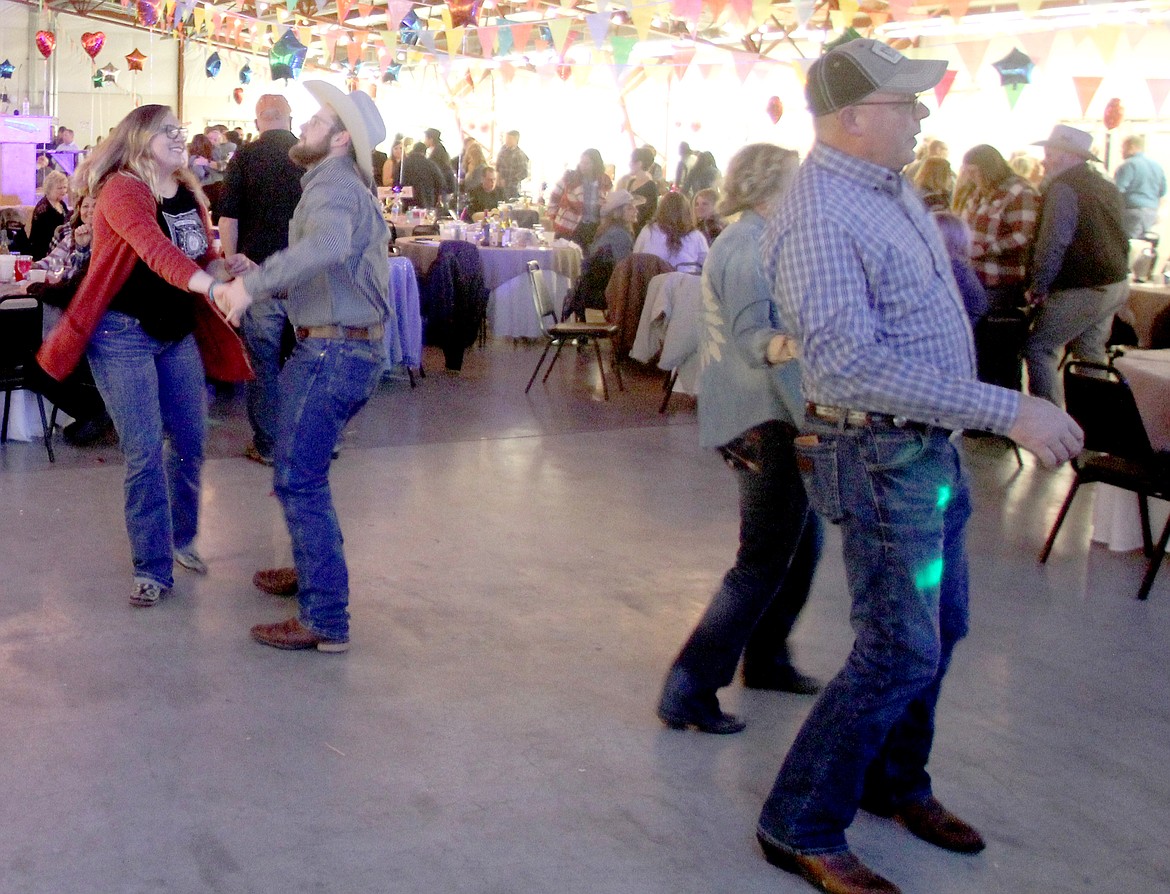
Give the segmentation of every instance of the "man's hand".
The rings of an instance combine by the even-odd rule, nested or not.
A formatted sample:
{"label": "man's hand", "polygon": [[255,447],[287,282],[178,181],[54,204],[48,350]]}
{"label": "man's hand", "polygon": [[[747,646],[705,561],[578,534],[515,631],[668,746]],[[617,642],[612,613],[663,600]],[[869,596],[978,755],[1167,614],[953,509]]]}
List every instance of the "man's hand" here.
{"label": "man's hand", "polygon": [[1007,436],[1037,456],[1045,466],[1057,466],[1078,455],[1084,447],[1084,436],[1080,426],[1065,412],[1046,400],[1028,395],[1021,395],[1016,419]]}
{"label": "man's hand", "polygon": [[785,334],[779,334],[772,337],[766,348],[766,360],[768,364],[773,366],[788,362],[799,357],[799,345],[796,340]]}
{"label": "man's hand", "polygon": [[225,285],[217,286],[215,290],[215,303],[224,314],[228,322],[232,325],[238,327],[244,313],[252,302],[252,298],[245,288],[242,279],[238,278]]}
{"label": "man's hand", "polygon": [[241,277],[257,267],[258,265],[241,253],[237,253],[226,256],[225,261],[227,270],[233,277]]}

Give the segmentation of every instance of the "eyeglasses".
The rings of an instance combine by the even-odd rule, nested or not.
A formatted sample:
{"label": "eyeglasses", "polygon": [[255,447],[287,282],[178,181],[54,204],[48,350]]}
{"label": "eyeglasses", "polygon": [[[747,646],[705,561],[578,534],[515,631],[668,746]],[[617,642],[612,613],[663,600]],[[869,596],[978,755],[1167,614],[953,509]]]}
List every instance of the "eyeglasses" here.
{"label": "eyeglasses", "polygon": [[908,99],[882,101],[860,102],[853,104],[857,106],[885,106],[906,107],[912,110],[922,103],[921,95],[916,95],[912,98]]}
{"label": "eyeglasses", "polygon": [[168,139],[173,140],[181,138],[185,140],[188,134],[188,129],[183,127],[173,126],[169,125],[163,127],[160,132],[165,135]]}

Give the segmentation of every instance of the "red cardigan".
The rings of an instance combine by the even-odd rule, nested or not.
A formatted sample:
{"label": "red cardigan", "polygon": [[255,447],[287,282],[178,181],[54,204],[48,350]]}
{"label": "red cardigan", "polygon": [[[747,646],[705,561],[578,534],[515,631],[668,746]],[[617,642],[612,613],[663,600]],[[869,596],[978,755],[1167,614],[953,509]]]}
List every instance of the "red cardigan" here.
{"label": "red cardigan", "polygon": [[[92,249],[89,268],[65,314],[38,351],[37,362],[53,379],[62,380],[76,367],[103,315],[141,257],[150,269],[173,286],[185,290],[193,274],[219,255],[213,247],[197,263],[185,256],[157,225],[158,203],[146,183],[124,171],[111,176],[102,187],[95,208],[92,226]],[[208,300],[196,299],[196,336],[208,376],[225,381],[242,381],[253,377],[240,339]],[[206,209],[201,212],[209,246],[213,245]]]}

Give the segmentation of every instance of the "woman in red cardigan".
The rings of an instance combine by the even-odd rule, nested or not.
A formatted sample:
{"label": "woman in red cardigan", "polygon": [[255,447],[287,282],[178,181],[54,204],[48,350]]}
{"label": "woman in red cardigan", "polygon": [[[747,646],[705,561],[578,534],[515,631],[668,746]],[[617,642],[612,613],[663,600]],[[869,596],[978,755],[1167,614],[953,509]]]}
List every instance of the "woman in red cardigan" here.
{"label": "woman in red cardigan", "polygon": [[186,133],[168,106],[146,105],[132,111],[75,174],[90,194],[96,195],[90,268],[70,307],[37,356],[41,366],[52,378],[63,380],[84,352],[119,436],[126,463],[125,512],[134,565],[133,606],[153,606],[173,584],[173,562],[200,574],[207,568],[195,549],[206,409],[204,368],[194,335],[197,317],[213,294],[216,281],[227,281],[228,273],[212,244],[205,196],[185,164]]}

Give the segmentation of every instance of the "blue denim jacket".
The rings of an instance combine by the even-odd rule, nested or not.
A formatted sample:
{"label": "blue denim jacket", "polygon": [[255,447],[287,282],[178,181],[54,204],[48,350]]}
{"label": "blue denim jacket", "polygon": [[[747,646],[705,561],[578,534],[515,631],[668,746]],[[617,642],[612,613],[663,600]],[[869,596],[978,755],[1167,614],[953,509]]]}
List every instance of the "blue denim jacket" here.
{"label": "blue denim jacket", "polygon": [[785,332],[771,299],[771,289],[760,262],[760,241],[765,225],[764,219],[751,209],[724,230],[713,243],[703,267],[703,306],[700,330],[700,375],[698,412],[702,447],[720,447],[757,425],[770,420],[786,421],[798,427],[803,417],[799,363],[795,361],[769,368],[764,357],[769,342],[775,335]]}

